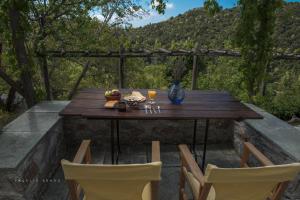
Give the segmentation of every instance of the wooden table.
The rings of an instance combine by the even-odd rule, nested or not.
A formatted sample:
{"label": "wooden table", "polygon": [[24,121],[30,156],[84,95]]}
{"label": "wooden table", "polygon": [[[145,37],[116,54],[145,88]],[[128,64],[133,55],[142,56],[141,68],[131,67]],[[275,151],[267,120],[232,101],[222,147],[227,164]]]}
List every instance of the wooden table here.
{"label": "wooden table", "polygon": [[[193,149],[195,152],[197,119],[206,119],[206,124],[202,162],[202,170],[204,167],[205,163],[207,139],[208,134],[209,122],[210,119],[229,119],[233,120],[254,119],[260,119],[263,117],[252,110],[233,97],[227,92],[209,91],[201,91],[197,90],[191,91],[186,91],[186,97],[181,105],[172,105],[168,99],[166,91],[157,90],[157,96],[156,101],[160,108],[161,112],[156,114],[146,114],[142,104],[139,109],[133,109],[128,112],[120,112],[117,110],[104,108],[105,99],[104,94],[104,90],[100,89],[85,89],[80,91],[66,108],[60,112],[60,116],[80,116],[89,119],[107,119],[111,120],[111,139],[112,163],[114,163],[114,134],[115,122],[117,122],[117,127],[118,147],[119,145],[119,135],[118,120],[128,119],[143,120],[194,120],[194,126]],[[125,89],[121,90],[122,94],[130,93],[132,90]],[[148,90],[136,89],[146,96]]]}

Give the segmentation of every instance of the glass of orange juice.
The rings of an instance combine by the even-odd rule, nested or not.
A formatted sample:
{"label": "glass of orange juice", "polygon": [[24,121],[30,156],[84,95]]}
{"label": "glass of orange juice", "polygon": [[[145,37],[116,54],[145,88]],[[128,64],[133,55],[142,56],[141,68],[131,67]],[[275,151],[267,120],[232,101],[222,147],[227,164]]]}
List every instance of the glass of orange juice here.
{"label": "glass of orange juice", "polygon": [[157,92],[154,90],[148,90],[148,96],[150,105],[151,104],[155,104],[155,101],[154,101],[157,95]]}

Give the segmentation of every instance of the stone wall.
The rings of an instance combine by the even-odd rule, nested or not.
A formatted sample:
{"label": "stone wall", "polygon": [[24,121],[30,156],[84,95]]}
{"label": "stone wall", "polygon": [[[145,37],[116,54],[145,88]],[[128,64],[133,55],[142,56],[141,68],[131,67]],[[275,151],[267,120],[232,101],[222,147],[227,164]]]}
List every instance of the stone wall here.
{"label": "stone wall", "polygon": [[[136,144],[149,143],[153,140],[160,140],[161,143],[170,144],[186,143],[188,144],[192,142],[193,134],[194,121],[190,120],[119,120],[120,128],[120,144]],[[66,141],[68,141],[68,146],[77,145],[84,139],[92,139],[93,144],[109,144],[110,140],[110,126],[111,122],[108,120],[89,120],[78,117],[66,117],[63,119]],[[232,143],[233,139],[233,121],[229,120],[211,120],[209,128],[208,140],[210,144],[223,143]],[[201,143],[203,140],[205,129],[205,121],[199,120],[197,124],[197,143]]]}
{"label": "stone wall", "polygon": [[[240,122],[235,122],[234,127],[234,146],[237,152],[241,155],[243,148],[242,143],[245,137],[252,143],[265,155],[275,164],[286,164],[300,161],[300,146],[299,148],[300,140],[300,132],[293,127],[284,122],[272,115],[252,105],[247,105],[259,113],[265,118],[262,120],[247,120]],[[295,180],[291,182],[288,188],[282,198],[282,200],[300,200],[300,173]],[[253,158],[251,158],[249,163],[255,166],[258,166],[258,162]]]}
{"label": "stone wall", "polygon": [[48,182],[57,168],[60,164],[60,160],[64,157],[65,152],[65,146],[62,127],[62,121],[58,115],[58,111],[66,105],[61,102],[43,102],[24,113],[11,123],[4,127],[0,135],[0,140],[1,144],[0,149],[0,200],[23,200],[27,199],[34,200],[40,200],[40,194],[44,191],[47,186]]}
{"label": "stone wall", "polygon": [[15,169],[11,169],[1,170],[2,176],[1,174],[0,189],[0,199],[6,200],[11,199],[39,199],[40,194],[43,192],[53,174],[59,165],[60,161],[64,156],[65,148],[63,140],[63,134],[61,120],[54,125],[34,148],[30,152],[24,159]]}
{"label": "stone wall", "polygon": [[21,177],[21,180],[25,180],[25,182],[19,185],[24,188],[23,192],[26,199],[39,199],[41,193],[44,191],[48,184],[48,180],[50,180],[54,173],[57,168],[60,164],[61,159],[64,158],[65,148],[63,137],[63,133],[61,121],[61,119],[55,126],[51,128],[47,134],[39,143],[33,150],[32,152],[26,159],[19,167],[17,171],[17,177]]}
{"label": "stone wall", "polygon": [[[40,195],[48,184],[47,179],[51,177],[53,173],[59,165],[61,159],[66,156],[69,147],[71,149],[77,148],[83,139],[92,139],[94,145],[110,145],[110,120],[89,120],[76,117],[60,118],[58,115],[59,111],[64,108],[68,102],[53,102],[44,102],[34,107],[23,114],[11,123],[4,127],[0,135],[0,200],[8,200],[39,199]],[[211,120],[210,123],[208,140],[209,144],[215,144],[222,143],[233,144],[237,152],[241,155],[242,149],[242,140],[241,135],[247,136],[252,143],[276,164],[296,162],[300,162],[300,133],[298,130],[268,113],[252,105],[247,105],[265,117],[261,120],[245,120],[241,122],[234,122],[230,120]],[[186,143],[188,144],[192,142],[194,121],[190,120],[182,121],[184,120],[124,120],[120,122],[120,140],[121,144],[133,144],[150,143],[151,140],[160,140],[162,144],[171,144]],[[298,176],[290,185],[283,198],[284,200],[291,199],[295,200],[300,199],[300,181]],[[199,119],[197,129],[197,144],[202,143],[205,129],[205,121]],[[251,161],[254,165],[258,163]]]}

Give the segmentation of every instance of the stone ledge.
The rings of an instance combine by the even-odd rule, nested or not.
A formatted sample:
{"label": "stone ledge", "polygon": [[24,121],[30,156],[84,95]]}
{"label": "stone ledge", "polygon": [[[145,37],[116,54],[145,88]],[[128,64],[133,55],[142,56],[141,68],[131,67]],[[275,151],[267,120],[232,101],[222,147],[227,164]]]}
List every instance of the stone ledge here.
{"label": "stone ledge", "polygon": [[18,166],[34,147],[41,139],[42,138],[44,134],[40,132],[4,132],[0,137],[1,144],[0,149],[0,157],[1,161],[0,164],[0,168],[14,169],[18,167]]}
{"label": "stone ledge", "polygon": [[38,104],[32,108],[21,115],[16,119],[7,125],[1,130],[0,139],[1,143],[0,150],[0,168],[13,169],[17,168],[18,166],[25,158],[31,151],[40,141],[47,132],[57,123],[60,118],[58,114],[69,102],[67,101],[46,101]]}
{"label": "stone ledge", "polygon": [[46,113],[52,112],[57,113],[61,111],[66,105],[70,103],[70,101],[44,101],[36,105],[27,111],[28,112],[48,112]]}
{"label": "stone ledge", "polygon": [[0,199],[17,199],[21,200],[30,199],[40,199],[40,194],[42,194],[47,185],[43,180],[50,178],[53,174],[63,156],[65,151],[65,147],[63,138],[62,121],[58,114],[69,102],[67,101],[46,101],[38,104],[21,115],[16,119],[4,127],[0,136],[0,141],[2,145],[0,145]]}
{"label": "stone ledge", "polygon": [[243,121],[249,126],[258,132],[263,136],[275,144],[280,148],[286,153],[294,158],[298,161],[300,161],[300,131],[294,127],[276,117],[260,108],[257,107],[251,104],[245,104],[249,107],[263,116],[264,118],[263,120],[257,119],[248,119]]}

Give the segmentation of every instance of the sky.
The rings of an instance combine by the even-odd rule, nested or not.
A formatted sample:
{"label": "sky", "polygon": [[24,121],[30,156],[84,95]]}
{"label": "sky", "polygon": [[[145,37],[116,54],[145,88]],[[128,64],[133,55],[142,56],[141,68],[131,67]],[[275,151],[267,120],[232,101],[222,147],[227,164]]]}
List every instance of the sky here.
{"label": "sky", "polygon": [[[163,21],[168,19],[173,16],[176,16],[185,12],[191,9],[199,7],[202,7],[203,5],[204,0],[169,0],[167,4],[165,13],[164,15],[160,15],[154,10],[150,7],[149,3],[144,3],[143,6],[145,8],[149,11],[149,14],[145,16],[141,19],[137,18],[135,18],[129,21],[133,26],[134,27],[144,26],[150,23],[155,23]],[[235,0],[218,0],[219,4],[224,8],[230,8],[235,6],[237,1]],[[288,2],[300,2],[300,0],[288,0]],[[144,2],[150,2],[150,0],[146,1]]]}

